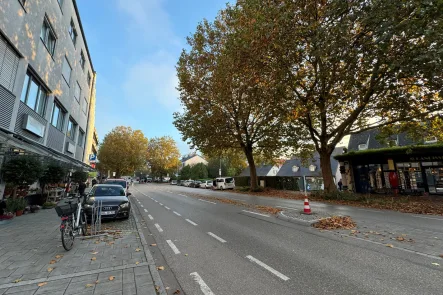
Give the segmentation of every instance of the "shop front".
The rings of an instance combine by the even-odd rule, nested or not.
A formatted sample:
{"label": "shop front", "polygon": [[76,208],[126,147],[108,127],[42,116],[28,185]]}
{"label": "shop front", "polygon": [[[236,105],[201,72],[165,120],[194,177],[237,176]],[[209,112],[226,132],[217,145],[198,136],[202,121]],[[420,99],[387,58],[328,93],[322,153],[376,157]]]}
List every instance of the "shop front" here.
{"label": "shop front", "polygon": [[426,193],[439,195],[443,195],[443,145],[403,147],[347,153],[336,157],[340,162],[342,177],[346,183],[348,189],[361,193],[393,193],[416,194],[420,195]]}

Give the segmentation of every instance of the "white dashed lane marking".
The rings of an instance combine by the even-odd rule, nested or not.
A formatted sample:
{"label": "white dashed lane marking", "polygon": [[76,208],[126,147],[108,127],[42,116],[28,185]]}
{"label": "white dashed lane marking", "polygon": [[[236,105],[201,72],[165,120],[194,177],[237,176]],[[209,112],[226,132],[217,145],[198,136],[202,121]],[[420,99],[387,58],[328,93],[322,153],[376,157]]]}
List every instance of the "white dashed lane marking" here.
{"label": "white dashed lane marking", "polygon": [[173,242],[170,240],[166,240],[168,244],[171,248],[175,254],[180,254],[180,252]]}
{"label": "white dashed lane marking", "polygon": [[290,278],[279,272],[273,268],[264,263],[250,255],[249,254],[246,258],[262,267],[275,275],[281,279],[285,281],[289,280]]}
{"label": "white dashed lane marking", "polygon": [[188,219],[185,219],[186,221],[195,226],[196,226],[198,225],[194,222]]}
{"label": "white dashed lane marking", "polygon": [[199,284],[201,290],[204,295],[215,295],[211,290],[209,287],[203,280],[197,272],[195,272],[190,274],[191,276],[197,284]]}
{"label": "white dashed lane marking", "polygon": [[148,210],[146,209],[143,210],[147,213],[148,213]]}
{"label": "white dashed lane marking", "polygon": [[151,221],[152,220],[154,219],[149,213],[148,216]]}
{"label": "white dashed lane marking", "polygon": [[208,234],[222,243],[226,243],[226,240],[223,239],[216,235],[211,232],[208,232]]}
{"label": "white dashed lane marking", "polygon": [[165,209],[170,210],[170,208],[166,206],[165,205]]}
{"label": "white dashed lane marking", "polygon": [[178,216],[180,216],[182,215],[175,211],[172,212]]}
{"label": "white dashed lane marking", "polygon": [[198,199],[201,201],[213,204],[217,204],[217,203],[205,200],[201,199]]}
{"label": "white dashed lane marking", "polygon": [[158,230],[159,232],[163,232],[163,229],[159,226],[160,225],[156,223],[155,226]]}

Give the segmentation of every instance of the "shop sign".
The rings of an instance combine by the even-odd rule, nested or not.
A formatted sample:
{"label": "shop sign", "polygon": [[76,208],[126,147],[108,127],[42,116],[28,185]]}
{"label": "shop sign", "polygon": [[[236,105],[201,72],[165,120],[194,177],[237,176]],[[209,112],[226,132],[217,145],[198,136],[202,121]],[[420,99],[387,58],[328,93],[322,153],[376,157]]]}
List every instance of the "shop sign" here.
{"label": "shop sign", "polygon": [[439,155],[441,156],[428,156],[414,157],[410,157],[410,161],[430,161],[439,160],[443,160],[443,155]]}

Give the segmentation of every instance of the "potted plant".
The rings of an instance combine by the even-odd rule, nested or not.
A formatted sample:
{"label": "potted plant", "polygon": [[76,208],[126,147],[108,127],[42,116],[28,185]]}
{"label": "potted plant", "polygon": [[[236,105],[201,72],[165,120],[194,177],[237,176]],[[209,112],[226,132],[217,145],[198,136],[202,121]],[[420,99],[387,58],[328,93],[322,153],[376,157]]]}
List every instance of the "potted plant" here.
{"label": "potted plant", "polygon": [[[2,168],[2,177],[5,182],[9,184],[13,187],[12,198],[16,199],[17,195],[17,191],[20,186],[33,184],[34,182],[38,180],[42,173],[42,166],[40,161],[37,157],[29,156],[16,156],[6,161]],[[27,190],[23,193],[27,194]]]}
{"label": "potted plant", "polygon": [[27,205],[27,203],[25,199],[23,198],[17,198],[16,200],[15,198],[16,205],[15,209],[16,215],[17,217],[22,215]]}

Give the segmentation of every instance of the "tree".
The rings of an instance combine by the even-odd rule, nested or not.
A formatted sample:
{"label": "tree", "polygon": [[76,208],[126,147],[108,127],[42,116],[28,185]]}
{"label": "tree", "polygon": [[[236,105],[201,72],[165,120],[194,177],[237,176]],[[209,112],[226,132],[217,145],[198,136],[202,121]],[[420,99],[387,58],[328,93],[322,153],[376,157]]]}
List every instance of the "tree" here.
{"label": "tree", "polygon": [[[443,28],[443,1],[426,1],[356,0],[352,1],[334,0],[301,1],[285,0],[278,1],[248,0],[238,0],[235,10],[245,29],[251,28],[248,43],[256,45],[266,38],[267,49],[257,52],[252,45],[248,47],[250,54],[277,72],[278,82],[284,89],[278,99],[285,100],[292,111],[292,134],[296,134],[293,140],[297,142],[303,141],[314,146],[319,155],[326,191],[336,190],[331,170],[330,157],[336,145],[345,135],[408,121],[422,122],[443,108],[442,90],[443,80],[441,73],[443,57],[441,32]],[[258,80],[268,81],[267,74],[260,74]]]}
{"label": "tree", "polygon": [[194,179],[207,179],[208,177],[208,168],[205,164],[201,163],[199,163],[197,164],[192,166],[191,169],[191,178]]}
{"label": "tree", "polygon": [[5,182],[11,184],[13,187],[13,198],[16,198],[18,186],[23,185],[32,185],[36,181],[37,181],[42,174],[43,171],[41,162],[39,158],[34,156],[16,156],[9,160],[3,165],[2,170],[2,177]]}
{"label": "tree", "polygon": [[73,172],[71,177],[71,181],[73,181],[75,183],[86,182],[86,181],[88,177],[88,172],[81,171],[77,170],[78,171]]}
{"label": "tree", "polygon": [[39,177],[40,186],[42,189],[42,195],[45,191],[45,186],[48,184],[54,184],[62,182],[65,177],[67,173],[67,169],[60,164],[59,162],[54,161],[49,163],[48,163],[44,169],[42,174],[40,178]]}
{"label": "tree", "polygon": [[[219,176],[220,163],[221,165],[221,172],[223,176],[237,176],[247,167],[247,163],[246,159],[244,155],[241,151],[235,150],[225,150],[222,155],[205,155],[205,157],[208,161],[208,171],[209,177],[215,178]],[[256,155],[254,155],[254,159],[255,163],[260,163],[260,158]]]}
{"label": "tree", "polygon": [[[251,188],[256,189],[258,185],[254,157],[254,153],[273,155],[277,154],[282,147],[283,131],[282,126],[289,116],[284,115],[288,109],[282,105],[282,100],[274,94],[284,89],[271,81],[275,81],[274,71],[255,58],[255,55],[263,55],[262,50],[267,48],[258,42],[250,46],[248,35],[250,31],[242,29],[243,20],[238,18],[235,10],[228,6],[226,10],[221,11],[215,21],[211,23],[205,20],[197,26],[196,32],[187,39],[190,47],[189,51],[183,50],[177,66],[177,70],[179,81],[180,100],[184,108],[183,113],[174,113],[174,124],[181,133],[184,139],[204,153],[221,153],[227,149],[237,150],[243,152],[251,169]],[[267,80],[260,80],[261,75]]]}
{"label": "tree", "polygon": [[188,165],[187,165],[183,167],[180,172],[180,179],[183,180],[187,180],[191,179],[191,167]]}
{"label": "tree", "polygon": [[178,169],[181,164],[180,159],[180,152],[177,146],[175,141],[169,136],[165,136],[157,138],[159,137],[151,139],[148,145],[147,152],[147,159],[151,168],[152,173],[161,177],[169,173],[175,173]]}
{"label": "tree", "polygon": [[118,126],[106,135],[102,143],[99,148],[98,157],[100,160],[100,168],[106,170],[111,170],[111,172],[116,172],[116,177],[127,174],[132,175],[137,170],[146,167],[146,153],[148,146],[148,139],[146,138],[141,130],[134,130],[130,127]]}

